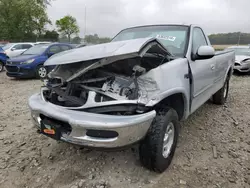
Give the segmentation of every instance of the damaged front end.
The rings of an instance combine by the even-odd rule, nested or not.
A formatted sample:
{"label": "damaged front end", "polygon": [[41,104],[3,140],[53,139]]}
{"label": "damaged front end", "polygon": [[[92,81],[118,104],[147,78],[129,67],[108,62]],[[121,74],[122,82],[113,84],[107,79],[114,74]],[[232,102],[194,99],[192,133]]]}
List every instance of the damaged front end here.
{"label": "damaged front end", "polygon": [[65,108],[75,110],[101,114],[120,115],[130,115],[147,112],[151,109],[145,106],[151,96],[156,95],[159,90],[157,83],[149,72],[160,65],[169,61],[172,56],[161,44],[157,39],[144,38],[126,41],[116,42],[87,47],[66,52],[60,56],[56,56],[49,59],[44,65],[56,65],[56,68],[49,74],[49,78],[46,83],[46,86],[42,88],[41,92],[42,98],[46,101]]}
{"label": "damaged front end", "polygon": [[156,39],[143,39],[114,42],[71,50],[58,55],[52,56],[45,64],[45,66],[56,65],[56,68],[50,73],[44,87],[41,90],[41,94],[36,94],[30,97],[29,101],[29,105],[34,123],[41,133],[52,138],[83,146],[107,148],[114,148],[121,147],[135,143],[144,138],[152,122],[156,115],[156,111],[151,107],[147,107],[147,103],[151,100],[153,96],[157,96],[160,92],[159,86],[164,85],[160,69],[158,66],[171,60],[172,56]]}

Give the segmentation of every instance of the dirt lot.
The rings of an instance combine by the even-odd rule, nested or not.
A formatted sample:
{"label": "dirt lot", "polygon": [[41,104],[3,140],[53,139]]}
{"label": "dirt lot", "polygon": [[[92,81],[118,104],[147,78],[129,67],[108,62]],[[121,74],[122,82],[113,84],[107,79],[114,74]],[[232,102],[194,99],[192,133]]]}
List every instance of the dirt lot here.
{"label": "dirt lot", "polygon": [[[28,97],[32,94],[39,91],[41,83],[39,80],[17,80],[7,78],[3,71],[0,76],[0,187],[5,188],[40,187],[59,188],[98,187],[96,188],[115,187],[128,188],[132,187],[155,188],[197,187],[198,188],[206,187],[217,188],[221,187],[230,188],[245,188],[250,187],[250,86],[250,76],[234,76],[231,82],[231,86],[229,98],[227,104],[223,107],[214,105],[209,102],[202,107],[185,122],[181,124],[183,125],[180,139],[173,163],[165,173],[159,174],[149,171],[141,167],[138,157],[137,150],[137,146],[124,151],[114,152],[106,152],[91,150],[82,147],[74,146],[66,143],[58,142],[36,133],[36,129],[32,128],[32,124],[27,103]],[[218,157],[214,157],[212,148],[215,148]]]}

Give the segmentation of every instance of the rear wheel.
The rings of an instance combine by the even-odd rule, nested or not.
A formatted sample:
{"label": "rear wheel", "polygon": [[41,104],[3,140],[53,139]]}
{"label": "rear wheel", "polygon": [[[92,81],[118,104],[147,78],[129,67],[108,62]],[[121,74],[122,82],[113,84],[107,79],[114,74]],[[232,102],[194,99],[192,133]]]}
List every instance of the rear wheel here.
{"label": "rear wheel", "polygon": [[171,163],[172,159],[174,155],[177,144],[179,133],[180,127],[177,113],[173,108],[168,108],[160,111],[155,118],[145,138],[141,143],[139,151],[140,153],[140,159],[143,165],[147,168],[154,171],[158,172],[162,172],[166,170]]}
{"label": "rear wheel", "polygon": [[3,62],[0,61],[0,71],[1,73],[4,69],[4,65]]}
{"label": "rear wheel", "polygon": [[226,101],[228,96],[229,88],[229,78],[227,78],[222,88],[213,95],[213,100],[214,104],[223,105]]}
{"label": "rear wheel", "polygon": [[43,65],[39,65],[37,68],[36,73],[37,78],[43,79],[46,78],[47,74],[47,70]]}

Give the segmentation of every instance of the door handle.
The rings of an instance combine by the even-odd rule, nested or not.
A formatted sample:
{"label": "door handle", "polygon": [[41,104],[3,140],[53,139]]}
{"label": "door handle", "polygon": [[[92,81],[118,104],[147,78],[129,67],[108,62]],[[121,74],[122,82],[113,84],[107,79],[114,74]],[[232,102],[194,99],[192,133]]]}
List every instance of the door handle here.
{"label": "door handle", "polygon": [[215,69],[215,65],[213,63],[211,66],[211,70],[214,70]]}

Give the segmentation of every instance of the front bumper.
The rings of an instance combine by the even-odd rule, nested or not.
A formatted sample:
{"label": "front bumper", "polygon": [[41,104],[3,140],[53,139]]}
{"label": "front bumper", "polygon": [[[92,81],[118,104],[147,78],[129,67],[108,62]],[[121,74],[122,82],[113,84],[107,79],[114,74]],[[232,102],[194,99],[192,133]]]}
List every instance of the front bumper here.
{"label": "front bumper", "polygon": [[234,70],[235,70],[239,72],[250,72],[250,63],[246,63],[238,64],[240,63],[235,63]]}
{"label": "front bumper", "polygon": [[7,71],[6,75],[10,77],[25,78],[30,78],[35,76],[35,72],[34,68],[33,68],[29,66],[24,66],[10,65],[6,64],[5,67]]}
{"label": "front bumper", "polygon": [[[146,134],[153,120],[156,115],[156,111],[151,111],[143,114],[137,115],[128,116],[108,115],[98,114],[72,110],[52,104],[43,100],[39,94],[35,94],[29,98],[29,106],[31,110],[32,117],[37,128],[40,129],[40,125],[41,115],[44,116],[67,123],[71,126],[71,133],[62,133],[60,140],[71,143],[90,147],[113,148],[121,147],[132,144],[142,139]],[[86,132],[89,130],[108,131],[114,131],[118,133],[118,136],[111,138],[104,138],[87,136]]]}

